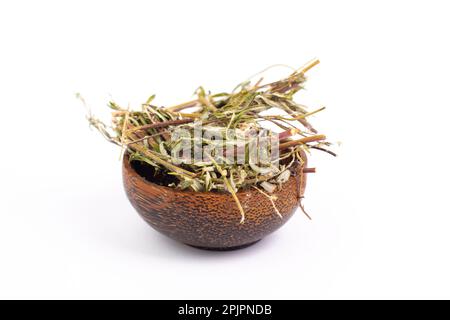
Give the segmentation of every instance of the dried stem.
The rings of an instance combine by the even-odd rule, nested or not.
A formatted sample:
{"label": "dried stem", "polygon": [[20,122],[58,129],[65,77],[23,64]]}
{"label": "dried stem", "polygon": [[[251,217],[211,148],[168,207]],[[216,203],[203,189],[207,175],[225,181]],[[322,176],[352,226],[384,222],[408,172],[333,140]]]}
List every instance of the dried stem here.
{"label": "dried stem", "polygon": [[299,139],[286,142],[279,145],[279,151],[284,150],[290,147],[293,147],[301,144],[305,144],[318,141],[325,140],[327,136],[323,135],[312,135],[314,136],[310,136]]}
{"label": "dried stem", "polygon": [[148,129],[161,128],[167,127],[173,125],[177,125],[189,123],[195,121],[192,119],[180,119],[178,120],[173,120],[155,123],[145,125],[138,127],[136,127],[130,130],[132,132],[146,130]]}
{"label": "dried stem", "polygon": [[[89,113],[88,120],[109,141],[122,147],[122,152],[127,151],[132,159],[143,161],[145,165],[152,166],[163,174],[174,174],[180,181],[173,186],[177,188],[198,191],[209,191],[214,190],[230,192],[241,214],[241,223],[245,222],[245,212],[236,193],[242,188],[253,187],[269,198],[276,213],[281,216],[275,205],[272,197],[260,189],[261,183],[266,188],[277,185],[288,179],[287,174],[296,160],[301,161],[299,150],[316,149],[335,155],[332,151],[325,149],[324,146],[329,146],[325,136],[321,134],[305,119],[325,109],[323,107],[310,112],[302,105],[295,102],[292,97],[302,89],[306,80],[305,73],[318,64],[320,60],[314,59],[285,78],[274,82],[263,84],[263,77],[258,77],[257,83],[251,84],[249,80],[241,83],[230,93],[222,93],[212,94],[200,86],[196,91],[196,99],[166,108],[153,105],[154,94],[141,106],[142,110],[138,111],[122,108],[112,100],[108,105],[112,110],[112,127],[107,126]],[[265,163],[258,166],[250,161],[250,137],[275,137],[275,132],[269,130],[268,136],[263,126],[269,121],[283,131],[278,135],[279,143],[278,159],[270,159]],[[200,146],[202,152],[214,145],[215,141],[204,134],[216,132],[225,133],[224,153],[217,152],[214,157],[207,153],[208,158],[201,161],[181,161],[172,155],[179,154],[180,148],[185,153],[184,142],[193,148],[187,151],[194,155],[194,148]],[[192,134],[190,137],[181,137],[172,133],[179,128]],[[236,129],[243,136],[238,138],[230,138],[229,129]],[[232,154],[245,159],[244,164],[226,158]],[[268,115],[263,112],[275,109],[285,114]],[[199,126],[203,135],[200,139],[192,135]],[[314,173],[316,168],[303,168],[303,173]],[[219,164],[215,159],[216,155],[228,161]],[[302,138],[292,140],[297,134]],[[274,151],[268,146],[266,152]]]}

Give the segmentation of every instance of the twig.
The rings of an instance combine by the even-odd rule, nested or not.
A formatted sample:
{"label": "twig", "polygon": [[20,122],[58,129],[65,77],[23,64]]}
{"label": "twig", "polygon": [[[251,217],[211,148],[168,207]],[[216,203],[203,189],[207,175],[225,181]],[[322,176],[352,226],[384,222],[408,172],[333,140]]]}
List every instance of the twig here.
{"label": "twig", "polygon": [[194,119],[188,119],[183,119],[173,120],[158,122],[141,126],[140,127],[136,127],[130,130],[130,132],[132,132],[150,129],[157,128],[161,128],[173,125],[179,125],[194,122]]}
{"label": "twig", "polygon": [[327,149],[321,147],[315,146],[310,146],[310,148],[319,150],[327,153],[335,157],[337,157],[337,154]]}
{"label": "twig", "polygon": [[181,111],[181,110],[196,106],[198,103],[199,102],[198,99],[197,99],[190,101],[177,105],[169,107],[166,107],[165,110],[174,112],[177,111]]}
{"label": "twig", "polygon": [[277,215],[282,219],[283,219],[283,217],[276,206],[272,198],[273,197],[269,195],[264,192],[257,187],[255,186],[252,187],[254,188],[267,197],[271,203]]}
{"label": "twig", "polygon": [[279,145],[279,149],[280,151],[300,144],[306,144],[312,142],[324,140],[326,139],[326,136],[324,135],[312,135],[314,136],[310,136],[299,139],[286,142]]}
{"label": "twig", "polygon": [[134,144],[130,146],[130,150],[131,149],[140,153],[148,157],[155,162],[165,167],[169,170],[177,173],[181,175],[182,176],[186,176],[190,178],[193,178],[197,175],[193,173],[177,166],[170,163],[162,159],[158,156],[156,155],[150,150],[139,144]]}

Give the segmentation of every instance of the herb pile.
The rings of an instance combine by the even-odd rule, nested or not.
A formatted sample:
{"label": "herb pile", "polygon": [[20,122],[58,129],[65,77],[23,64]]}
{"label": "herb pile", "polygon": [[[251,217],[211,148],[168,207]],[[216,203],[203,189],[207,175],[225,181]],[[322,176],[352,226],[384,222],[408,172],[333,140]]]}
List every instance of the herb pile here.
{"label": "herb pile", "polygon": [[[306,107],[293,100],[294,95],[303,88],[306,78],[305,73],[320,62],[314,59],[285,78],[275,82],[264,84],[262,78],[254,83],[247,81],[240,84],[230,93],[222,93],[212,94],[200,87],[196,91],[196,96],[194,100],[170,107],[159,107],[152,104],[154,94],[143,104],[140,111],[134,111],[123,108],[114,102],[109,102],[109,106],[112,110],[112,125],[107,125],[89,114],[88,121],[109,141],[122,147],[131,161],[139,161],[152,169],[155,175],[171,175],[166,186],[196,191],[226,191],[231,193],[241,213],[243,223],[245,214],[236,195],[240,189],[252,187],[264,194],[273,202],[273,192],[289,179],[291,173],[290,168],[297,162],[302,162],[301,152],[316,149],[335,155],[328,148],[330,144],[324,135],[318,133],[308,121],[308,117],[324,109],[308,111]],[[250,160],[248,136],[250,132],[257,135],[265,134],[270,140],[273,136],[277,138],[278,158],[257,165]],[[193,148],[208,149],[208,154],[199,161],[192,160],[191,154],[184,160],[183,156],[174,158],[187,143]],[[237,156],[243,157],[244,163],[229,160],[225,153],[230,150]],[[200,126],[202,134],[199,138],[193,133]],[[277,115],[269,115],[267,110],[278,110]],[[193,134],[181,135],[176,132],[181,130]],[[220,141],[210,138],[218,135],[224,138]],[[231,129],[236,133],[233,137],[227,136]],[[269,123],[276,129],[266,130]],[[279,213],[274,204],[275,211]]]}

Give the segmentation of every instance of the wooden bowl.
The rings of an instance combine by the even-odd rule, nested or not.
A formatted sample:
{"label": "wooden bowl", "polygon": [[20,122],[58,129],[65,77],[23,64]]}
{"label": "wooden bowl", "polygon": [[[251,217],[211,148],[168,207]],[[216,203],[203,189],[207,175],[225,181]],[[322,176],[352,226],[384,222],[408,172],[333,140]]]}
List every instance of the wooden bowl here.
{"label": "wooden bowl", "polygon": [[231,250],[246,247],[258,241],[283,225],[294,213],[304,193],[306,182],[306,174],[302,172],[306,165],[306,157],[303,153],[304,162],[301,166],[299,162],[293,167],[293,175],[283,184],[281,189],[273,193],[277,198],[274,202],[283,218],[277,215],[269,199],[254,188],[240,190],[237,195],[245,211],[245,222],[240,224],[241,215],[230,193],[224,192],[199,192],[179,190],[161,185],[147,180],[136,171],[136,165],[130,162],[126,155],[123,160],[123,180],[126,193],[131,203],[145,221],[156,230],[169,237],[188,245],[203,249],[216,250]]}

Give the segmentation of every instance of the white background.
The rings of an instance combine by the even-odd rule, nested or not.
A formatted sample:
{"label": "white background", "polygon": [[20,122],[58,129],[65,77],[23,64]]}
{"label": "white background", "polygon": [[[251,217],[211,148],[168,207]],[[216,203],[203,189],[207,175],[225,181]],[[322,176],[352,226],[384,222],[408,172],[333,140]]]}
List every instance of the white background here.
{"label": "white background", "polygon": [[[450,212],[448,203],[450,78],[449,9],[447,1],[238,1],[2,1],[0,5],[0,129],[2,148],[0,163],[0,298],[253,298],[450,298]],[[73,96],[80,91],[96,114],[103,115],[110,95],[123,105],[139,106],[152,92],[157,94],[156,104],[168,105],[188,100],[199,84],[214,91],[229,90],[249,76],[271,64],[284,63],[298,67],[315,56],[323,62],[309,73],[308,91],[298,94],[298,102],[308,102],[312,108],[328,106],[311,121],[333,141],[342,141],[337,159],[318,152],[309,159],[318,172],[309,177],[305,206],[314,219],[309,222],[299,211],[282,229],[249,249],[224,253],[204,252],[181,245],[156,233],[141,220],[126,199],[121,183],[119,150],[88,128],[82,105]],[[288,69],[278,69],[279,74],[288,74]]]}

